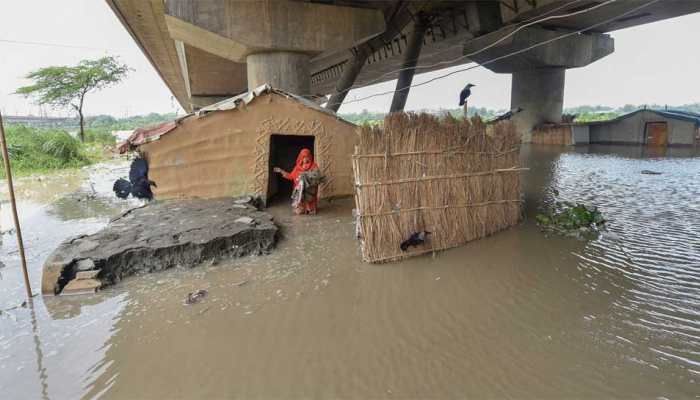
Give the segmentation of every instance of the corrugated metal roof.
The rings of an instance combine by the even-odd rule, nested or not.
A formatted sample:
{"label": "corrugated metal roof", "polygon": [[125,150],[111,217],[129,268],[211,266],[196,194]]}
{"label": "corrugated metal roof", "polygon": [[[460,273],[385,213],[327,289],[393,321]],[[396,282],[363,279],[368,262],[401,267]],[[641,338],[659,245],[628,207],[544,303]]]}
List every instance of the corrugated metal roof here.
{"label": "corrugated metal roof", "polygon": [[203,117],[212,112],[232,110],[238,108],[241,104],[248,105],[257,98],[265,94],[274,93],[292,99],[308,108],[327,114],[342,122],[352,125],[352,123],[341,118],[333,111],[326,109],[315,103],[305,98],[277,89],[272,88],[269,84],[265,84],[258,87],[253,90],[208,106],[201,109],[194,113],[186,115],[174,121],[169,122],[149,128],[139,128],[124,142],[118,145],[118,152],[123,153],[128,151],[135,147],[145,143],[157,140],[162,136],[173,130],[183,120],[192,117]]}
{"label": "corrugated metal roof", "polygon": [[344,122],[349,123],[341,118],[334,112],[322,107],[318,104],[303,97],[277,89],[273,88],[268,84],[265,84],[258,87],[253,90],[208,106],[201,109],[194,113],[199,116],[216,111],[221,111],[235,109],[242,103],[246,105],[250,103],[256,98],[264,94],[271,93],[275,93],[294,100],[307,107],[334,117]]}
{"label": "corrugated metal roof", "polygon": [[177,121],[170,121],[148,128],[137,128],[129,137],[126,141],[118,145],[119,153],[125,153],[133,147],[152,141],[157,140],[163,135],[173,130],[177,125]]}

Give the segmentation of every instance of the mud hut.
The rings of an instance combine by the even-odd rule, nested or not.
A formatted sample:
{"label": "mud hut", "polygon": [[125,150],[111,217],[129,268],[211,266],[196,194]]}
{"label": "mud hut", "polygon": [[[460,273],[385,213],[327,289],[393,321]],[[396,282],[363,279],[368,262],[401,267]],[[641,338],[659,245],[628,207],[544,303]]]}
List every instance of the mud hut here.
{"label": "mud hut", "polygon": [[195,197],[206,198],[226,197],[248,194],[260,195],[268,202],[276,197],[288,199],[292,188],[290,183],[271,171],[274,165],[288,171],[292,169],[297,155],[302,148],[309,148],[327,180],[319,189],[320,199],[353,194],[353,188],[351,156],[357,140],[356,126],[338,117],[333,113],[306,99],[264,85],[251,91],[204,108],[181,119],[146,130],[138,130],[120,147],[120,151],[136,150],[149,161],[149,178],[158,184],[153,193],[157,199],[185,198]]}

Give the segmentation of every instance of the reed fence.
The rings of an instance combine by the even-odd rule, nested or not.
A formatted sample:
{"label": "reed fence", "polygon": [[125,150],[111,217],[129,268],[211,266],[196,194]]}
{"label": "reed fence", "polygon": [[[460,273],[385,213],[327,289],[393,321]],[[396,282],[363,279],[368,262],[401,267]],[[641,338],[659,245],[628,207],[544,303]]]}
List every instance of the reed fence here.
{"label": "reed fence", "polygon": [[[476,117],[470,120],[437,117],[429,114],[395,113],[385,118],[383,127],[359,127],[360,138],[353,157],[357,230],[364,260],[368,262],[384,262],[458,246],[517,224],[521,216],[520,171],[519,161],[520,139],[511,121],[504,121],[488,126]],[[424,244],[401,251],[400,244],[414,232],[431,231]]]}

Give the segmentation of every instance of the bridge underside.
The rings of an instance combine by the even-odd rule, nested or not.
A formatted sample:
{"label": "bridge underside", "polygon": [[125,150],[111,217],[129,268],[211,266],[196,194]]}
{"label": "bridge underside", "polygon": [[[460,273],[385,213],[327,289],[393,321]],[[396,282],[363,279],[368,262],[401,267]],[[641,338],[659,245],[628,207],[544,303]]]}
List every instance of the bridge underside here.
{"label": "bridge underside", "polygon": [[[514,74],[513,98],[531,107],[540,107],[525,91],[554,89],[554,94],[563,93],[564,69],[584,66],[612,52],[615,47],[607,32],[700,11],[700,1],[688,0],[643,1],[565,0],[434,1],[305,0],[264,0],[253,2],[226,0],[106,0],[186,111],[190,111],[241,93],[265,80],[280,88],[320,100],[341,91],[334,99],[342,101],[342,91],[351,86],[358,87],[399,78],[398,69],[411,64],[412,54],[417,54],[418,74],[476,61],[495,72]],[[542,106],[549,109],[530,116],[524,126],[561,114],[560,98]],[[503,39],[524,23],[568,13],[577,13],[567,18],[551,18],[523,29]],[[512,56],[505,56],[549,39],[550,44]],[[403,81],[412,76],[412,71],[404,71]]]}

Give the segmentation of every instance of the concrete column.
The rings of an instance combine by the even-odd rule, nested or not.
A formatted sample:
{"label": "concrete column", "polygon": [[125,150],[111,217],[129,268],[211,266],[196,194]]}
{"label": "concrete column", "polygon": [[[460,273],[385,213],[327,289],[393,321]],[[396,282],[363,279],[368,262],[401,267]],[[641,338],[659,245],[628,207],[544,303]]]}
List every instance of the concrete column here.
{"label": "concrete column", "polygon": [[414,24],[414,29],[412,33],[409,37],[402,67],[397,80],[396,90],[394,93],[390,109],[390,113],[403,111],[405,106],[416,67],[423,43],[425,33],[429,24],[427,20],[421,16]]}
{"label": "concrete column", "polygon": [[548,122],[556,123],[561,122],[563,107],[563,102],[565,78],[565,67],[544,67],[521,71],[512,73],[511,110],[520,107],[524,110],[513,117],[516,128],[522,135],[523,142],[529,142],[531,138],[531,131],[533,127],[541,123]]}
{"label": "concrete column", "polygon": [[268,83],[274,88],[283,90],[287,92],[303,96],[310,94],[310,56],[306,54],[297,52],[278,51],[251,54],[246,57],[247,71],[248,89],[252,90],[261,85]]}

